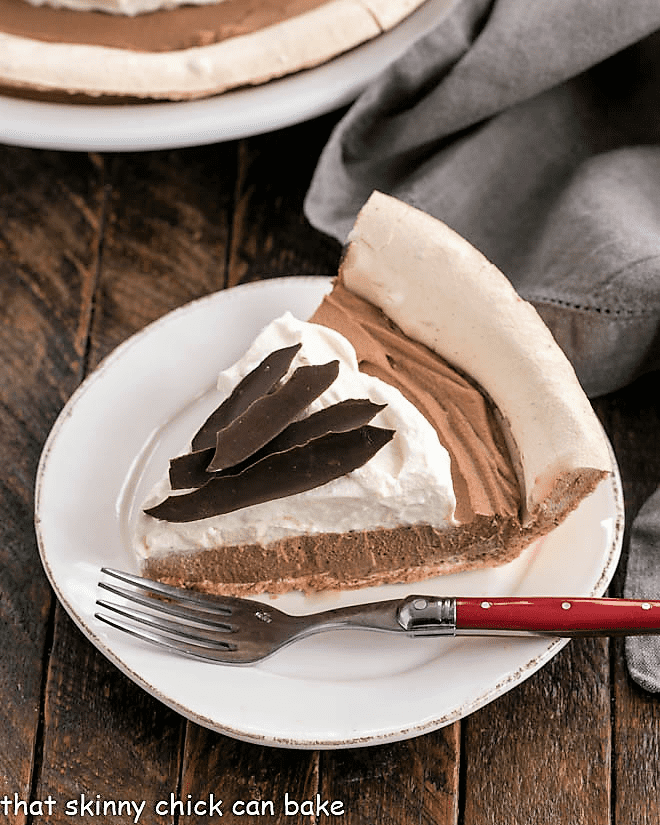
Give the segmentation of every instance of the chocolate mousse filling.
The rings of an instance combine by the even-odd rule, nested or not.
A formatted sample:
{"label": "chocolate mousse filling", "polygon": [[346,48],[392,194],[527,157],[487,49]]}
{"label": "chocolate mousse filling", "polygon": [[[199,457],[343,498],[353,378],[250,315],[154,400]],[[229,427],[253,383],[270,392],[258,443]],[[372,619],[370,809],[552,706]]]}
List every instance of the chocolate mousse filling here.
{"label": "chocolate mousse filling", "polygon": [[34,6],[24,0],[0,0],[0,31],[12,35],[45,42],[79,44],[124,49],[137,52],[167,52],[208,45],[241,35],[248,34],[299,15],[322,5],[325,0],[231,0],[199,6],[189,5],[131,16],[92,11],[81,11],[45,6]]}
{"label": "chocolate mousse filling", "polygon": [[461,523],[470,521],[476,516],[492,516],[496,514],[518,518],[521,507],[521,492],[513,461],[494,407],[471,379],[460,374],[443,359],[423,345],[407,337],[379,309],[348,290],[337,280],[331,294],[327,296],[310,320],[336,330],[349,340],[355,349],[361,371],[376,377],[395,387],[420,410],[437,431],[441,443],[450,454],[452,477],[457,503],[456,517]]}

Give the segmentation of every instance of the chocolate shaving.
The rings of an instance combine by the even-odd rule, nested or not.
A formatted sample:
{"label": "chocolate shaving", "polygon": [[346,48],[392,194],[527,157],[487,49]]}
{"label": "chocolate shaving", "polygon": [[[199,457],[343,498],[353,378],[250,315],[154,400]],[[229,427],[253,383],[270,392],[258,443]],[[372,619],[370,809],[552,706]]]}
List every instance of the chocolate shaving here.
{"label": "chocolate shaving", "polygon": [[[348,399],[313,413],[305,418],[290,424],[277,436],[254,454],[240,464],[220,472],[224,475],[236,474],[267,455],[297,447],[331,432],[345,432],[368,423],[386,405],[378,405],[366,399]],[[204,485],[212,475],[206,470],[214,452],[213,447],[179,456],[171,460],[169,475],[171,488],[175,490],[195,488]]]}
{"label": "chocolate shaving", "polygon": [[204,485],[193,492],[171,496],[159,504],[144,511],[157,519],[173,522],[188,522],[219,515],[276,498],[297,494],[322,485],[346,474],[363,465],[392,439],[394,431],[367,425],[345,432],[327,434],[289,450],[272,454],[253,464],[237,475],[220,475],[213,477]]}
{"label": "chocolate shaving", "polygon": [[255,401],[240,415],[224,428],[217,433],[215,453],[207,469],[213,471],[226,469],[242,462],[268,443],[271,439],[280,434],[295,417],[333,383],[338,374],[339,362],[333,361],[323,365],[302,366],[295,371],[288,381]]}
{"label": "chocolate shaving", "polygon": [[261,363],[243,378],[228,397],[207,419],[192,440],[192,450],[197,451],[209,448],[215,449],[217,432],[226,427],[246,410],[254,401],[270,392],[286,373],[301,344],[297,344],[271,352]]}
{"label": "chocolate shaving", "polygon": [[218,474],[210,474],[206,469],[213,456],[215,449],[209,448],[175,457],[170,460],[169,477],[170,485],[173,490],[189,489],[199,487],[206,483],[210,478]]}
{"label": "chocolate shaving", "polygon": [[[298,421],[292,423],[276,437],[249,460],[251,464],[269,454],[289,450],[331,433],[341,433],[356,429],[366,424],[380,411],[387,405],[377,405],[367,399],[348,399],[317,411]],[[226,472],[233,472],[233,467]]]}

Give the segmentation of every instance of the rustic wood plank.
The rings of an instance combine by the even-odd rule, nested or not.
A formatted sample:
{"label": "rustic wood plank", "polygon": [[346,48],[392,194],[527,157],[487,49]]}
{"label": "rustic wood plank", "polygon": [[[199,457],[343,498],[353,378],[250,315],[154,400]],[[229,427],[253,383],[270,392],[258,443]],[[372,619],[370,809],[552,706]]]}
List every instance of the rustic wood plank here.
{"label": "rustic wood plank", "polygon": [[339,116],[333,113],[297,126],[241,141],[239,147],[235,200],[236,206],[233,219],[228,270],[228,285],[285,275],[332,275],[336,273],[341,245],[312,228],[303,214],[303,201],[319,154]]}
{"label": "rustic wood plank", "polygon": [[603,825],[609,821],[610,807],[611,740],[608,639],[575,639],[540,671],[505,695],[466,719],[464,744],[465,778],[464,825],[500,825],[504,823],[533,823],[539,825],[574,822],[583,825]]}
{"label": "rustic wood plank", "polygon": [[[231,200],[234,150],[230,146],[177,152],[111,156],[99,159],[105,169],[103,231],[88,358],[90,370],[115,346],[150,321],[189,300],[224,286],[228,217]],[[151,822],[172,822],[174,816],[153,817],[155,803],[177,792],[185,722],[119,672],[89,645],[60,609],[55,624],[44,715],[43,760],[38,794],[63,800],[49,822],[70,822],[64,802],[98,794],[101,800],[145,801]],[[77,822],[98,821],[94,810],[84,809]]]}
{"label": "rustic wood plank", "polygon": [[[613,658],[614,752],[613,760],[614,822],[635,825],[651,825],[660,821],[660,697],[644,691],[631,680],[627,670],[622,639],[612,642]],[[613,595],[621,595],[625,573],[626,552],[631,524],[639,509],[660,483],[660,406],[657,401],[657,374],[644,377],[624,390],[597,402],[610,433],[623,479],[627,523],[624,553],[612,585]]]}
{"label": "rustic wood plank", "polygon": [[348,825],[360,825],[373,822],[379,825],[401,825],[408,823],[454,825],[458,820],[458,796],[461,723],[455,723],[432,733],[405,741],[366,748],[323,752],[321,756],[321,794],[323,798],[342,801],[345,813],[341,820]]}
{"label": "rustic wood plank", "polygon": [[234,186],[236,149],[235,143],[189,149],[109,157],[107,217],[105,221],[99,289],[96,295],[90,358],[91,366],[131,334],[173,309],[201,296],[225,288],[229,228]]}
{"label": "rustic wood plank", "polygon": [[623,641],[616,639],[613,676],[615,717],[614,736],[614,822],[635,825],[654,825],[660,821],[660,701],[658,695],[648,693],[635,684],[628,674],[624,658]]}
{"label": "rustic wood plank", "polygon": [[190,825],[209,822],[211,794],[214,800],[222,799],[223,825],[263,821],[270,823],[311,822],[313,818],[295,816],[293,802],[299,804],[306,800],[316,801],[318,791],[318,752],[268,747],[241,742],[215,733],[193,724],[189,724],[180,799],[205,802],[207,807],[199,807],[199,813],[186,818]]}
{"label": "rustic wood plank", "polygon": [[[141,690],[89,644],[58,604],[57,608],[45,706],[42,767],[34,799],[43,800],[51,797],[58,802],[52,813],[38,820],[51,823],[131,822],[138,811],[130,809],[130,802],[144,808],[141,821],[149,823],[166,823],[174,821],[173,816],[155,816],[156,804],[176,788],[185,725],[181,717]],[[108,807],[106,816],[99,816],[105,809],[96,807],[97,802],[102,806],[106,803],[127,803],[113,817],[113,807]]]}
{"label": "rustic wood plank", "polygon": [[[0,671],[0,722],[3,746],[0,750],[0,794],[28,802],[34,773],[33,754],[39,743],[39,720],[45,653],[48,642],[52,595],[38,559],[33,523],[33,488],[39,454],[49,429],[64,402],[80,380],[95,280],[103,172],[91,157],[0,147],[0,384],[0,420],[3,479],[0,491],[0,640],[2,663]],[[25,810],[13,805],[1,814],[12,824],[27,821]]]}

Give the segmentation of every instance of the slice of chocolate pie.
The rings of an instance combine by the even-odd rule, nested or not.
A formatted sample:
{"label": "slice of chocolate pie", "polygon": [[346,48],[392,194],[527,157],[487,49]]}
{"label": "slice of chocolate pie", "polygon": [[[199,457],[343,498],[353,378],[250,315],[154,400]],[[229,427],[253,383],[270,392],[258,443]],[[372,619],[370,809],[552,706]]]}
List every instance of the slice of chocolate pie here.
{"label": "slice of chocolate pie", "polygon": [[264,329],[243,359],[218,378],[222,402],[179,455],[172,458],[169,475],[151,494],[137,523],[135,545],[144,573],[159,580],[216,593],[233,594],[355,588],[383,583],[417,581],[443,573],[504,564],[558,524],[612,471],[611,453],[599,423],[571,367],[533,307],[519,298],[506,278],[474,248],[439,221],[388,196],[374,193],[357,218],[334,287],[308,322],[285,315]]}

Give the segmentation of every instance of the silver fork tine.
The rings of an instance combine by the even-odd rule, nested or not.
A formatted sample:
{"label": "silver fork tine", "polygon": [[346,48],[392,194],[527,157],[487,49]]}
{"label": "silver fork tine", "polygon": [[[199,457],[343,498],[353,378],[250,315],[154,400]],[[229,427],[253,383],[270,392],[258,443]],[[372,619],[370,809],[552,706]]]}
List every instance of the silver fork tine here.
{"label": "silver fork tine", "polygon": [[183,604],[193,604],[213,612],[219,612],[228,615],[234,610],[242,606],[243,600],[230,597],[218,597],[187,590],[148,579],[111,568],[101,568],[101,572],[140,589],[165,596]]}
{"label": "silver fork tine", "polygon": [[[96,612],[96,618],[115,628],[138,638],[196,658],[230,664],[249,664],[260,660],[286,642],[299,620],[261,602],[233,597],[219,597],[185,590],[110,568],[102,568],[101,572],[128,585],[124,588],[105,581],[98,581],[98,587],[129,602],[147,608],[148,612],[102,600],[96,600],[99,607],[112,615]],[[163,614],[171,616],[173,620],[168,620]]]}
{"label": "silver fork tine", "polygon": [[[139,629],[129,623],[96,613],[96,617],[112,627],[138,639],[154,644],[167,650],[199,659],[219,663],[226,663],[230,664],[234,662],[235,647],[225,647],[218,641],[215,646],[203,641],[199,643],[193,640],[185,641],[181,639],[170,639],[160,632],[153,632],[146,628],[141,627]],[[239,657],[235,663],[239,664],[243,663]]]}
{"label": "silver fork tine", "polygon": [[231,632],[234,628],[232,624],[228,623],[227,618],[232,613],[228,611],[221,611],[222,619],[216,619],[211,611],[197,609],[196,602],[191,606],[186,606],[145,595],[123,588],[118,587],[99,581],[99,587],[113,594],[121,597],[140,605],[152,608],[162,612],[188,620],[193,619],[197,622],[206,624],[213,627],[219,631]]}
{"label": "silver fork tine", "polygon": [[218,638],[216,628],[210,631],[197,626],[168,621],[162,617],[155,621],[154,615],[135,610],[129,612],[113,603],[100,600],[96,603],[104,609],[109,610],[129,620],[165,633],[169,633],[190,641],[208,644],[214,647],[219,647],[225,650],[236,650],[237,644]]}

